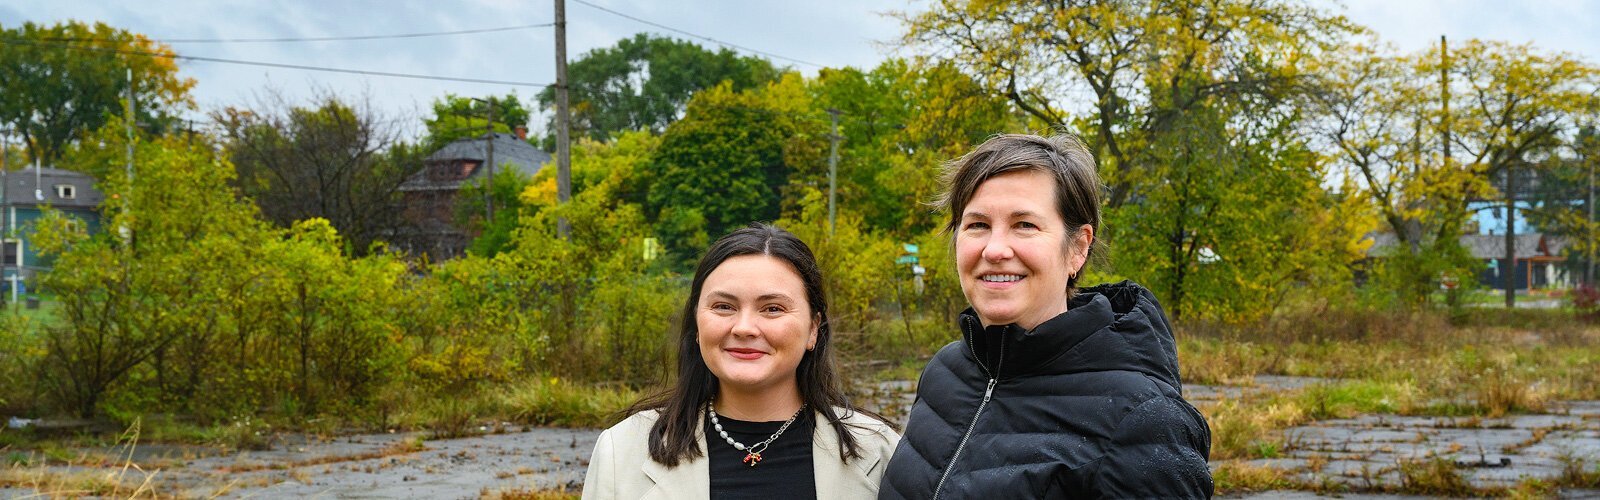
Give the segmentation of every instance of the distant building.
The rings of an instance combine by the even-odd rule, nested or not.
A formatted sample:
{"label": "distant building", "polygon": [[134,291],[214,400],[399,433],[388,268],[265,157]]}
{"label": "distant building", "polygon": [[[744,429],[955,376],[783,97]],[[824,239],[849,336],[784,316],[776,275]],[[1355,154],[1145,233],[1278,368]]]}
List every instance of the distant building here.
{"label": "distant building", "polygon": [[1569,287],[1573,284],[1571,278],[1561,265],[1566,259],[1562,252],[1566,245],[1565,239],[1545,235],[1540,232],[1514,235],[1515,263],[1506,261],[1505,234],[1478,234],[1461,236],[1461,244],[1471,252],[1473,257],[1485,262],[1486,266],[1479,276],[1479,282],[1490,288],[1505,290],[1504,271],[1514,270],[1514,287],[1519,290]]}
{"label": "distant building", "polygon": [[[457,193],[464,186],[488,177],[488,168],[483,168],[487,154],[485,134],[474,138],[456,140],[430,155],[425,161],[423,168],[403,182],[399,188],[403,196],[404,215],[409,227],[394,239],[394,245],[412,255],[425,254],[435,262],[461,256],[473,236],[455,224]],[[528,178],[537,173],[543,165],[551,161],[551,155],[527,143],[525,129],[518,128],[517,134],[494,133],[494,175],[515,171]]]}
{"label": "distant building", "polygon": [[3,271],[0,275],[0,287],[7,291],[8,300],[13,293],[22,292],[26,282],[39,272],[49,270],[52,262],[41,257],[29,242],[33,234],[33,223],[42,217],[46,207],[51,207],[77,219],[90,234],[100,231],[101,220],[99,210],[104,198],[101,192],[94,188],[95,179],[83,173],[53,168],[29,168],[0,172],[0,182],[4,186],[0,193],[0,233],[3,237]]}
{"label": "distant building", "polygon": [[[1562,265],[1566,259],[1561,253],[1567,244],[1564,239],[1539,233],[1514,235],[1516,262],[1507,262],[1505,248],[1505,234],[1470,234],[1460,236],[1459,243],[1475,258],[1483,263],[1484,267],[1478,276],[1478,282],[1488,288],[1504,290],[1505,286],[1504,272],[1514,272],[1514,287],[1519,290],[1570,287],[1574,282]],[[1398,240],[1392,233],[1376,233],[1368,236],[1374,242],[1368,251],[1369,258],[1380,258],[1392,251]]]}

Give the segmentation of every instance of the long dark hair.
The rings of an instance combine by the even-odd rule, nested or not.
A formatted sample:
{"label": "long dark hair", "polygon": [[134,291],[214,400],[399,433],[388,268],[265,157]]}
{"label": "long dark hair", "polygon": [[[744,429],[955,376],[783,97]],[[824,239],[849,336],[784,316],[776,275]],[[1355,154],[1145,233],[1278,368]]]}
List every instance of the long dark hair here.
{"label": "long dark hair", "polygon": [[811,311],[819,321],[816,345],[802,357],[796,372],[801,398],[808,407],[822,414],[839,435],[842,460],[860,457],[859,446],[835,408],[843,408],[845,417],[856,411],[883,420],[875,414],[853,408],[841,389],[831,348],[831,328],[820,269],[810,248],[792,233],[771,225],[758,223],[734,231],[711,245],[699,262],[683,309],[678,335],[677,377],[674,386],[640,401],[624,411],[628,415],[645,411],[659,411],[661,415],[650,430],[649,452],[652,460],[670,467],[701,455],[697,440],[702,424],[702,412],[717,393],[718,381],[706,364],[699,349],[697,319],[698,300],[708,275],[729,258],[747,255],[765,255],[785,261],[793,266],[802,280]]}

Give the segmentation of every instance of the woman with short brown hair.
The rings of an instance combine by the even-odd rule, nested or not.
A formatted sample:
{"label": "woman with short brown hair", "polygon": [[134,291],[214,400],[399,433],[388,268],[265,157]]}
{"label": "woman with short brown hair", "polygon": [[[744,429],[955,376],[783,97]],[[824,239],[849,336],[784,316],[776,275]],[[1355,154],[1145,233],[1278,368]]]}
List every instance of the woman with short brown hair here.
{"label": "woman with short brown hair", "polygon": [[1214,489],[1207,464],[1211,433],[1202,415],[1182,398],[1174,339],[1164,314],[1152,292],[1129,281],[1080,289],[1077,281],[1099,242],[1101,189],[1092,155],[1077,139],[1065,136],[1000,135],[949,164],[943,206],[949,213],[959,281],[971,307],[959,316],[960,340],[943,348],[924,370],[905,432],[885,474],[879,499],[990,498],[1210,497]]}

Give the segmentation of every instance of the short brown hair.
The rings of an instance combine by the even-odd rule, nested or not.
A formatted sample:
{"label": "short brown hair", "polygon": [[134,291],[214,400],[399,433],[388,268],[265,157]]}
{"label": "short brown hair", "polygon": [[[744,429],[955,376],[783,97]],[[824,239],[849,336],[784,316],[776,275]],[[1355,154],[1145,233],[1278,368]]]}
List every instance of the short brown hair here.
{"label": "short brown hair", "polygon": [[[970,152],[946,164],[943,178],[944,192],[933,204],[948,211],[950,217],[944,229],[953,235],[958,228],[964,209],[982,183],[993,177],[1007,172],[1031,170],[1049,174],[1054,180],[1058,212],[1070,230],[1089,225],[1097,237],[1101,232],[1100,196],[1102,188],[1093,155],[1079,139],[1070,135],[1042,136],[1026,134],[1001,134],[991,138]],[[1091,242],[1088,254],[1092,259],[1103,246],[1096,237]],[[1080,269],[1073,272],[1068,287],[1075,287]]]}

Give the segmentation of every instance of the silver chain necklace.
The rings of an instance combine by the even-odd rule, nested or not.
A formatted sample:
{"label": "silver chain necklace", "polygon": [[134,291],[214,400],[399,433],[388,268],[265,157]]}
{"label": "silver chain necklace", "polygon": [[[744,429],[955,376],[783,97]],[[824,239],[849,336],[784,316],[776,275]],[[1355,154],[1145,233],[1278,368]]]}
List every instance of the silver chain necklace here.
{"label": "silver chain necklace", "polygon": [[713,401],[708,404],[710,418],[714,428],[726,442],[738,450],[748,452],[742,461],[752,467],[756,466],[762,459],[761,453],[787,429],[805,410],[806,405],[802,404],[801,408],[792,416],[774,433],[767,439],[748,447],[730,437],[719,422]]}

